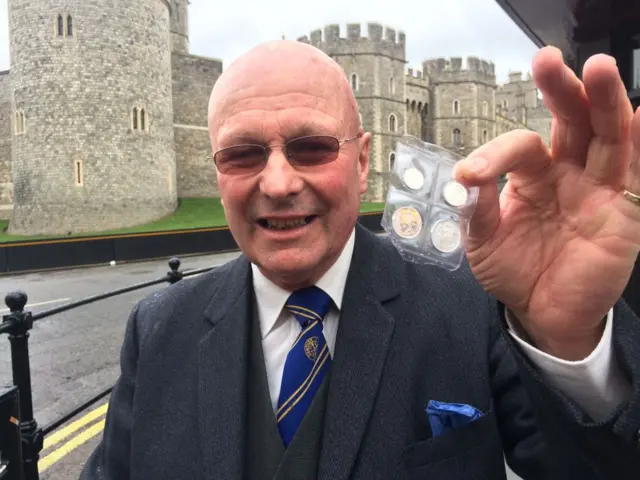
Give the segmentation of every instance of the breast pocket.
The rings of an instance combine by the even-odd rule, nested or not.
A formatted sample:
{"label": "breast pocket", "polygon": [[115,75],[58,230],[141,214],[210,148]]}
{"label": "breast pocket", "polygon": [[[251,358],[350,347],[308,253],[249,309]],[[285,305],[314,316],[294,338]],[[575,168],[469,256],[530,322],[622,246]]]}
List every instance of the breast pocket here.
{"label": "breast pocket", "polygon": [[410,445],[403,451],[403,465],[410,470],[426,465],[430,465],[451,459],[455,459],[459,462],[463,462],[467,456],[476,456],[477,451],[495,450],[500,453],[500,442],[493,410],[489,410],[485,415],[463,426],[444,432],[437,436]]}

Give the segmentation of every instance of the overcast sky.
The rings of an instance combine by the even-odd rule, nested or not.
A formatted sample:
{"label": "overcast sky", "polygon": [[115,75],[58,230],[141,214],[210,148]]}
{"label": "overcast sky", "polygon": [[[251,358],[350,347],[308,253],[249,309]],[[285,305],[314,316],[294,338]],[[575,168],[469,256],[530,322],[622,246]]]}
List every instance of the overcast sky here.
{"label": "overcast sky", "polygon": [[[347,22],[377,22],[405,32],[407,37],[407,58],[409,67],[418,68],[423,60],[428,58],[472,55],[495,62],[498,82],[506,81],[509,70],[530,71],[531,60],[537,48],[516,26],[494,0],[313,0],[192,0],[189,8],[191,53],[222,59],[225,68],[239,55],[260,42],[281,38],[295,39],[329,23],[338,23],[344,26]],[[0,0],[0,70],[10,69],[7,13],[7,0]]]}

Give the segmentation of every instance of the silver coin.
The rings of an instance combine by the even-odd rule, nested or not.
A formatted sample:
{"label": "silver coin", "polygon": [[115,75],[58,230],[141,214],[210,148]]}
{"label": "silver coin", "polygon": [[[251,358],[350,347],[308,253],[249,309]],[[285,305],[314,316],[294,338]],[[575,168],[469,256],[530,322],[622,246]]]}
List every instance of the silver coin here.
{"label": "silver coin", "polygon": [[443,219],[436,222],[431,229],[431,240],[435,248],[441,252],[446,253],[451,253],[460,247],[461,243],[461,233],[459,224],[453,220]]}
{"label": "silver coin", "polygon": [[444,185],[443,190],[443,196],[445,200],[448,204],[452,206],[457,207],[464,205],[467,201],[468,197],[468,193],[466,188],[461,184],[455,181],[449,181]]}
{"label": "silver coin", "polygon": [[422,231],[422,218],[419,212],[414,208],[405,206],[397,209],[392,216],[392,225],[394,230],[400,237],[409,239],[417,236]]}
{"label": "silver coin", "polygon": [[403,180],[407,187],[414,190],[420,190],[424,184],[424,176],[421,171],[416,168],[412,167],[406,170],[403,175]]}

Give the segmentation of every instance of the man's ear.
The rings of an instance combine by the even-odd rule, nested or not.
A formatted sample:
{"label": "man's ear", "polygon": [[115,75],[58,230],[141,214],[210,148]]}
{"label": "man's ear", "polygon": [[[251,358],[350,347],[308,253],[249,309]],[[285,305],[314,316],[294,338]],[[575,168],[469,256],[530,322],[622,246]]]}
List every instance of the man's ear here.
{"label": "man's ear", "polygon": [[359,175],[360,185],[360,195],[366,193],[368,186],[369,160],[369,156],[371,140],[371,133],[365,133],[362,138],[361,143],[360,152],[358,160]]}

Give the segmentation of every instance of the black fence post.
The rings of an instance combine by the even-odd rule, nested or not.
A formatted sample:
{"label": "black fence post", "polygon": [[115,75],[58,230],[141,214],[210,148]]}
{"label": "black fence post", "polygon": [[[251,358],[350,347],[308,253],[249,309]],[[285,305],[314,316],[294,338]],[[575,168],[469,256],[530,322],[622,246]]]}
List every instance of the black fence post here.
{"label": "black fence post", "polygon": [[183,271],[179,270],[181,263],[180,259],[177,257],[172,257],[168,263],[171,270],[167,273],[168,277],[168,281],[170,284],[174,284],[183,279]]}
{"label": "black fence post", "polygon": [[20,291],[8,294],[5,298],[5,302],[10,311],[9,315],[3,315],[3,324],[8,332],[11,346],[11,353],[13,380],[14,385],[18,387],[20,410],[20,431],[22,440],[23,468],[25,480],[39,480],[38,465],[39,455],[43,446],[43,436],[33,416],[33,411],[29,353],[28,343],[29,331],[33,325],[32,312],[24,312],[24,308],[27,302],[27,294]]}

